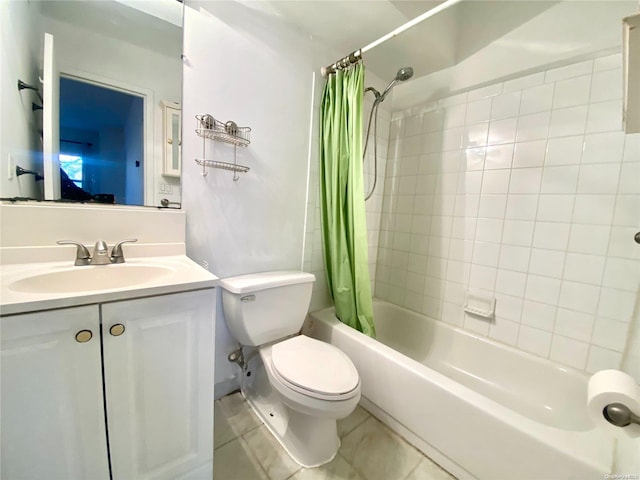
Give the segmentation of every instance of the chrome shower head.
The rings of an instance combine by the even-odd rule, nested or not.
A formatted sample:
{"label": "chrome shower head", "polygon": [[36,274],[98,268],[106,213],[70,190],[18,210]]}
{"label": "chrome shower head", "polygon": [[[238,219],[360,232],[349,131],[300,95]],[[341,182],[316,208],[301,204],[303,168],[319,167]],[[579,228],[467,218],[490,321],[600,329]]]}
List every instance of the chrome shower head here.
{"label": "chrome shower head", "polygon": [[404,67],[400,69],[399,69],[395,78],[395,80],[401,81],[405,81],[409,79],[413,76],[413,68],[411,67]]}
{"label": "chrome shower head", "polygon": [[380,96],[378,99],[379,103],[383,101],[388,93],[398,81],[405,81],[411,78],[414,72],[412,67],[404,67],[399,69],[396,76]]}

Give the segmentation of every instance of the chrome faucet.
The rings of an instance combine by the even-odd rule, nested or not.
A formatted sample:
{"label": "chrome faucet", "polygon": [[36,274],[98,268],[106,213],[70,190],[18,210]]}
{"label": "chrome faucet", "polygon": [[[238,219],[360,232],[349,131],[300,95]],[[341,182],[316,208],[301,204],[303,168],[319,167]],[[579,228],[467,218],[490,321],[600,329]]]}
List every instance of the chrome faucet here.
{"label": "chrome faucet", "polygon": [[75,263],[73,264],[77,266],[92,265],[103,265],[125,263],[125,260],[122,248],[122,244],[127,243],[137,242],[137,239],[128,239],[117,243],[113,248],[110,256],[106,242],[99,240],[95,245],[92,257],[87,249],[82,243],[71,240],[64,240],[56,241],[60,245],[76,245],[77,249]]}

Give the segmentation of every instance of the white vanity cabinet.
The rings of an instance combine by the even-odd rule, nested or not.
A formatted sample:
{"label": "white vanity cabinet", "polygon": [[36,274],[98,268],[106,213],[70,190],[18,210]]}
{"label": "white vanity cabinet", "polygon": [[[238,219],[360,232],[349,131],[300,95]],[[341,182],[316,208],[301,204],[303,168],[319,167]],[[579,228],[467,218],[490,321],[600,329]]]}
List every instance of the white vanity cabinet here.
{"label": "white vanity cabinet", "polygon": [[1,369],[0,373],[1,445],[1,478],[6,480],[21,479],[109,479],[109,474],[105,425],[100,347],[99,307],[93,305],[4,317],[0,319]]}
{"label": "white vanity cabinet", "polygon": [[[0,317],[1,351],[2,479],[119,480],[142,479],[210,479],[212,475],[213,441],[213,364],[215,289],[206,289],[71,308]],[[91,331],[92,338],[82,343],[89,336],[84,330]]]}
{"label": "white vanity cabinet", "polygon": [[193,478],[212,479],[213,435],[213,318],[215,294],[213,289],[164,296],[103,304],[102,313],[106,398],[113,479],[164,479]]}

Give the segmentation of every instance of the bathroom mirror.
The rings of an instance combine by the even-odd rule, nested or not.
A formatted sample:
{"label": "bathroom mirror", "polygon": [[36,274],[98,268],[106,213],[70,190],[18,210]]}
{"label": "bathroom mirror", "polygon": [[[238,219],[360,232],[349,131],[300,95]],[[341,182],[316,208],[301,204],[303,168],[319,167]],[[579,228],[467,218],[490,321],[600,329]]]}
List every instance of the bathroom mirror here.
{"label": "bathroom mirror", "polygon": [[[40,172],[60,172],[63,184],[75,192],[71,195],[62,193],[62,201],[100,202],[133,205],[159,206],[165,198],[173,208],[181,203],[180,168],[175,161],[165,162],[167,134],[175,137],[175,122],[165,126],[167,103],[179,111],[181,98],[182,4],[176,0],[155,0],[143,2],[120,0],[89,2],[48,0],[28,2],[28,33],[38,73],[43,71],[42,45],[45,32],[53,36],[54,54],[60,82],[59,111],[59,135],[54,135],[49,127],[41,132],[45,144],[48,134],[59,147],[60,169],[47,167],[47,154],[40,164],[41,152],[31,150],[34,158],[32,169]],[[46,112],[34,111],[34,129],[42,128],[41,118]],[[58,199],[61,195],[56,191],[52,196],[25,195],[37,199]],[[27,96],[20,92],[24,104],[25,98],[39,103],[36,95]],[[12,167],[4,163],[10,160],[2,156],[2,172]],[[15,193],[2,191],[0,197],[16,197]],[[33,78],[23,79],[32,84],[36,83]],[[21,159],[14,159],[17,166]]]}

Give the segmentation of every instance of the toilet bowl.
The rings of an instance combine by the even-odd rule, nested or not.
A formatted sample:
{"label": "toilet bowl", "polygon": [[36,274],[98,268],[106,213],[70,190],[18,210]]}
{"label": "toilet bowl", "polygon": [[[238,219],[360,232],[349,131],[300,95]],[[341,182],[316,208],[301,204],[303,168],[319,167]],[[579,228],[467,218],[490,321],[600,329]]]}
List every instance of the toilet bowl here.
{"label": "toilet bowl", "polygon": [[360,380],[355,366],[346,354],[333,345],[299,334],[307,312],[314,276],[305,272],[267,272],[223,279],[221,283],[225,320],[232,335],[242,345],[246,361],[240,389],[248,402],[270,431],[292,458],[303,467],[315,467],[331,461],[335,456],[340,444],[337,432],[337,420],[348,416],[356,408],[361,396]]}

